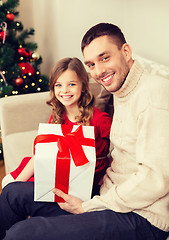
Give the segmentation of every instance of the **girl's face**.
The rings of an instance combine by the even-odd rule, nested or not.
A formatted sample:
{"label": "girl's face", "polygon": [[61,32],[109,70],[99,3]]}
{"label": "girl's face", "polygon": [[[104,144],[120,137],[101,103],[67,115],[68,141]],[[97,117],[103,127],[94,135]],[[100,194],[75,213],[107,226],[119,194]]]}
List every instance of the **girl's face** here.
{"label": "girl's face", "polygon": [[54,90],[55,96],[65,107],[66,108],[77,106],[78,106],[78,101],[81,95],[82,91],[82,84],[77,75],[76,72],[69,69],[66,70],[66,71],[62,73],[60,77],[56,80],[56,82],[54,86]]}

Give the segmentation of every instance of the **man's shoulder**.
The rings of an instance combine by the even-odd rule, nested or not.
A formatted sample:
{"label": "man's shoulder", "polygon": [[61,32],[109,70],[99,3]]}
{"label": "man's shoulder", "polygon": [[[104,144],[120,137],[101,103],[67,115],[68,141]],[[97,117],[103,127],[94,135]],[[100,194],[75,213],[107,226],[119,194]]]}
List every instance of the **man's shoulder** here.
{"label": "man's shoulder", "polygon": [[169,78],[167,78],[157,75],[151,73],[145,72],[144,75],[145,80],[143,85],[143,89],[142,90],[147,92],[147,95],[151,105],[158,108],[162,108],[168,110],[169,110]]}

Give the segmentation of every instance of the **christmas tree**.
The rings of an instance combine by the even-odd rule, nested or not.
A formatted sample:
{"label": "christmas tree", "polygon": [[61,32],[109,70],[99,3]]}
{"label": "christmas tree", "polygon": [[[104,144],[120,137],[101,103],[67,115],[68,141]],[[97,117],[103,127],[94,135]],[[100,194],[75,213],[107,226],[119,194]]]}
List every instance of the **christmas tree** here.
{"label": "christmas tree", "polygon": [[19,14],[15,9],[19,4],[19,0],[10,0],[4,1],[0,0],[0,97],[19,94],[32,93],[38,92],[45,91],[49,90],[49,84],[48,77],[40,74],[40,65],[42,62],[42,57],[35,51],[37,48],[37,44],[33,42],[28,41],[28,38],[34,34],[34,29],[24,29],[23,24],[19,21],[16,20]]}

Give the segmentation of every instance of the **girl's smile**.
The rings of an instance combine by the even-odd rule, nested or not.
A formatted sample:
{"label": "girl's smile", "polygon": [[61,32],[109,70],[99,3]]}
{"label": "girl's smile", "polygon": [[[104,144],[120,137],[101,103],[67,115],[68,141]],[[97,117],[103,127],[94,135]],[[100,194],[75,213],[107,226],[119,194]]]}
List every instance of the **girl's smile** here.
{"label": "girl's smile", "polygon": [[62,95],[60,96],[66,100],[68,100],[72,98],[74,96],[72,95]]}

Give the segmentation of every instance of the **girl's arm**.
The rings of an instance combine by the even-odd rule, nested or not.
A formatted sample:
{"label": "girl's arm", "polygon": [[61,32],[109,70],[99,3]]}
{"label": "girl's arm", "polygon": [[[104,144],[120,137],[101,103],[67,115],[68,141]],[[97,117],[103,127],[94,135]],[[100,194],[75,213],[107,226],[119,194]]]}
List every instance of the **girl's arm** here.
{"label": "girl's arm", "polygon": [[16,179],[16,181],[27,181],[34,173],[34,155],[29,161],[25,167],[22,171],[18,176]]}

